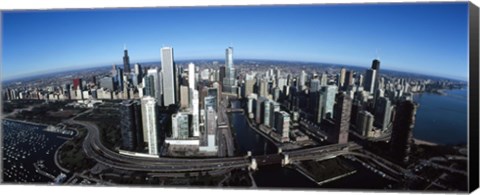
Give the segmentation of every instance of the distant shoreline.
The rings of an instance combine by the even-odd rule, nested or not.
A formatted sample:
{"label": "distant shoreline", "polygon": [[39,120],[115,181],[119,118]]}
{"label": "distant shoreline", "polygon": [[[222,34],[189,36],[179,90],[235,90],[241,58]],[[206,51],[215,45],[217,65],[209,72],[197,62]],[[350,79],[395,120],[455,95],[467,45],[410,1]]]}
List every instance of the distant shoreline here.
{"label": "distant shoreline", "polygon": [[[64,67],[59,70],[44,70],[39,73],[26,73],[11,77],[7,79],[2,79],[2,83],[18,82],[22,80],[29,80],[35,77],[43,77],[47,75],[64,73],[76,71],[84,71],[92,69],[109,68],[113,65],[109,64],[96,64],[78,68],[66,68]],[[344,67],[346,66],[352,68],[368,68],[368,66],[357,64],[347,64],[327,62],[310,61],[292,60],[285,60],[265,59],[245,58],[241,58],[236,60],[244,63],[250,61],[257,61],[263,63],[272,63],[272,65],[279,65],[277,63],[281,64],[286,63],[290,64],[295,63],[314,66],[318,65],[329,66]],[[405,74],[418,76],[423,77],[430,77],[438,79],[446,79],[456,81],[464,82],[468,82],[468,79],[455,78],[444,76],[440,76],[425,74],[421,74],[404,70],[384,69],[384,71],[391,72],[395,72]],[[175,62],[180,63],[185,63],[194,61],[197,62],[201,61],[205,62],[222,61],[225,59],[217,59],[214,58],[210,59],[180,59]],[[140,61],[136,63],[143,64],[160,64],[160,61],[146,61],[140,62]],[[117,62],[116,64],[122,64],[122,62]]]}
{"label": "distant shoreline", "polygon": [[413,139],[415,143],[415,145],[423,145],[434,146],[438,146],[439,144],[432,142],[427,141],[415,138],[413,138]]}

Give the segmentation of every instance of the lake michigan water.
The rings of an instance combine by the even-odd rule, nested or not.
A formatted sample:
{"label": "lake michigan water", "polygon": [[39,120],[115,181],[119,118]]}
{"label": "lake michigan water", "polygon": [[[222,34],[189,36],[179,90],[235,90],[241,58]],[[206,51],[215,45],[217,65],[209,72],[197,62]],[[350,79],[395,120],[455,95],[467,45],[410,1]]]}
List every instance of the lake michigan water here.
{"label": "lake michigan water", "polygon": [[415,138],[435,143],[452,145],[459,144],[467,144],[467,121],[468,115],[467,111],[468,106],[467,89],[457,89],[455,90],[451,90],[445,91],[446,95],[431,94],[429,93],[418,94],[414,96],[414,101],[420,104],[417,110],[416,119],[413,134]]}

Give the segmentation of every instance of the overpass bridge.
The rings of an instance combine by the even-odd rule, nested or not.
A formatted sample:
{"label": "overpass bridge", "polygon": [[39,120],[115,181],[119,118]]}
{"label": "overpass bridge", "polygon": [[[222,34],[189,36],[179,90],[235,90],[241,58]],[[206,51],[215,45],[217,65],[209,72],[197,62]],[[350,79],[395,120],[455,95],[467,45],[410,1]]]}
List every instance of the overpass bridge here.
{"label": "overpass bridge", "polygon": [[354,143],[344,144],[337,144],[317,147],[304,149],[300,149],[283,152],[275,154],[252,156],[227,157],[221,158],[179,158],[163,157],[155,158],[140,156],[136,156],[121,154],[113,151],[107,148],[101,143],[99,130],[97,126],[89,122],[69,120],[68,123],[81,125],[87,128],[88,132],[83,144],[83,148],[87,156],[108,167],[125,170],[129,170],[151,172],[162,172],[166,173],[179,172],[185,172],[208,171],[221,169],[240,168],[248,167],[255,169],[259,166],[271,164],[288,164],[288,158],[292,161],[307,159],[317,159],[319,154],[323,153],[327,154],[341,150],[346,150],[350,147],[353,149],[360,147]]}
{"label": "overpass bridge", "polygon": [[229,113],[234,112],[244,112],[244,110],[240,108],[227,108],[226,111],[227,112]]}

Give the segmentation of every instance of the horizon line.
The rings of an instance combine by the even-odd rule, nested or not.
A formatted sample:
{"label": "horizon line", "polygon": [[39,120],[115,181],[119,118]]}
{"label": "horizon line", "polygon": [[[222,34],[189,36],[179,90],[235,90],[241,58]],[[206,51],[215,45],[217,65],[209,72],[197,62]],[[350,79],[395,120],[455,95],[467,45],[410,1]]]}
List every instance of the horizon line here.
{"label": "horizon line", "polygon": [[[93,68],[100,68],[109,66],[114,65],[123,65],[123,62],[117,62],[119,63],[107,64],[97,64],[89,66],[84,66],[80,68],[72,68],[62,67],[55,70],[44,70],[27,73],[19,74],[10,78],[6,79],[2,79],[2,83],[14,81],[15,80],[26,79],[29,77],[41,76],[47,74],[51,74],[77,70],[83,70]],[[241,61],[250,60],[269,61],[288,62],[292,62],[307,63],[328,65],[354,67],[363,68],[366,66],[358,65],[346,64],[327,62],[302,61],[300,60],[284,60],[266,59],[244,58],[237,59]],[[455,76],[441,76],[422,73],[411,72],[407,70],[402,70],[390,69],[386,68],[383,70],[401,72],[419,75],[429,76],[455,80],[468,82],[468,73],[465,78],[458,78],[460,77],[452,78]],[[208,61],[225,60],[222,58],[207,58],[203,59],[199,58],[193,58],[191,59],[185,58],[176,60],[175,61]],[[141,62],[130,63],[130,65],[139,63],[137,64],[148,63],[161,62],[161,60],[146,60],[146,59]],[[366,67],[368,68],[368,64]]]}

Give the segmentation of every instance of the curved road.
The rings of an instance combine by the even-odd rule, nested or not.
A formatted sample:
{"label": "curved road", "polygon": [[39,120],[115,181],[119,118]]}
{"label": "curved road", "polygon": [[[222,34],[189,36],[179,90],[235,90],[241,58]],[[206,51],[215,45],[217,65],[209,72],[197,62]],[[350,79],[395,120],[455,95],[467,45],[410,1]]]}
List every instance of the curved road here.
{"label": "curved road", "polygon": [[[235,168],[242,168],[247,167],[251,164],[249,156],[217,158],[172,158],[166,157],[154,158],[138,157],[121,154],[110,150],[101,143],[100,132],[97,126],[91,122],[68,120],[66,123],[81,125],[88,129],[88,133],[82,145],[87,156],[108,167],[126,170],[157,172],[182,172],[205,171],[217,170]],[[273,163],[281,163],[282,154],[288,154],[293,159],[297,158],[302,159],[316,159],[318,154],[321,153],[325,155],[331,154],[335,155],[337,152],[347,149],[355,149],[362,148],[352,142],[347,144],[339,144],[323,146],[311,148],[286,151],[280,154],[271,154],[281,157],[279,158],[273,158],[273,156],[254,156],[251,158],[266,159],[271,158]]]}
{"label": "curved road", "polygon": [[101,142],[99,130],[97,126],[89,122],[77,121],[69,120],[68,123],[81,125],[87,128],[88,132],[86,137],[83,143],[83,147],[86,155],[92,158],[98,162],[109,167],[127,170],[158,172],[180,172],[203,171],[213,170],[227,168],[234,168],[247,167],[250,163],[249,159],[245,157],[217,158],[207,158],[203,159],[199,158],[196,159],[192,158],[149,158],[129,156],[114,152],[105,147]]}

